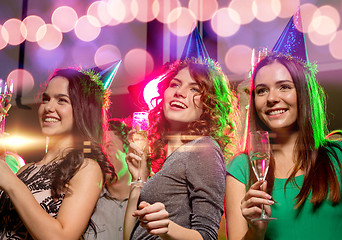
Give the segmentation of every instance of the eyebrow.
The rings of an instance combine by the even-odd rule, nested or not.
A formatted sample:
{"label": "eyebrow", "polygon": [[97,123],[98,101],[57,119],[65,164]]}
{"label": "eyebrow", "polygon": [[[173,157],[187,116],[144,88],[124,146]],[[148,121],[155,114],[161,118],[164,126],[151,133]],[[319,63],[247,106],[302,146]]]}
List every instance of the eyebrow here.
{"label": "eyebrow", "polygon": [[[70,99],[71,98],[67,95],[65,94],[57,94],[53,96],[58,98],[62,97],[66,97]],[[50,95],[44,92],[42,95],[44,97],[49,97]]]}
{"label": "eyebrow", "polygon": [[[199,86],[199,84],[195,81],[194,80],[188,85],[194,85]],[[180,79],[176,78],[174,78],[170,81],[174,80],[179,81],[177,82],[183,83]]]}
{"label": "eyebrow", "polygon": [[[290,83],[294,84],[294,82],[290,80],[280,80],[275,83],[275,84]],[[255,88],[259,87],[268,86],[266,84],[262,83],[255,85]]]}

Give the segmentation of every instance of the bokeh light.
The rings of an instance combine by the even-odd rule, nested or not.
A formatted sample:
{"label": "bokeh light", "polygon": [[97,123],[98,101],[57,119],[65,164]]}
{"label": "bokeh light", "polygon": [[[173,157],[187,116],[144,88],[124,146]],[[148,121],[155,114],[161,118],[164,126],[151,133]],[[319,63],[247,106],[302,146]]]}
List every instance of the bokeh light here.
{"label": "bokeh light", "polygon": [[145,22],[149,22],[155,19],[159,12],[159,3],[154,1],[155,0],[135,0],[132,5],[133,12],[137,12],[136,18],[138,21]]}
{"label": "bokeh light", "polygon": [[122,23],[128,23],[133,21],[136,17],[138,13],[138,8],[136,7],[134,7],[134,5],[136,6],[137,5],[135,0],[125,0],[121,2],[124,4],[126,10],[125,12],[125,16],[123,20],[122,19]]}
{"label": "bokeh light", "polygon": [[283,18],[289,18],[293,16],[296,12],[298,9],[300,5],[300,1],[298,0],[280,0],[281,6],[281,10],[278,17]]}
{"label": "bokeh light", "polygon": [[229,9],[231,9],[235,11],[239,14],[240,18],[240,23],[238,22],[236,23],[243,24],[247,24],[253,21],[255,18],[254,14],[253,14],[251,6],[252,6],[253,0],[232,0],[229,5]]}
{"label": "bokeh light", "polygon": [[322,46],[330,43],[331,40],[335,34],[338,27],[340,23],[340,17],[336,9],[330,6],[326,5],[319,8],[317,8],[313,15],[312,20],[309,26],[308,34],[310,41],[319,46]]}
{"label": "bokeh light", "polygon": [[340,18],[339,14],[337,10],[331,6],[327,5],[321,7],[316,10],[313,16],[313,20],[310,26],[311,27],[313,27],[314,31],[322,35],[330,35],[336,32],[337,29],[340,23]]}
{"label": "bokeh light", "polygon": [[318,34],[325,35],[330,35],[334,33],[336,31],[337,27],[334,21],[328,16],[321,16],[323,15],[315,17],[314,16],[312,23],[309,28],[312,27],[313,29],[314,32],[315,30]]}
{"label": "bokeh light", "polygon": [[72,8],[68,6],[60,6],[62,7],[58,7],[53,13],[51,17],[51,22],[61,30],[61,32],[68,32],[73,30],[77,22],[78,18],[78,16],[75,10]]}
{"label": "bokeh light", "polygon": [[[317,8],[314,4],[306,3],[307,4],[302,4],[300,7],[301,18],[302,22],[302,30],[304,33],[308,33],[309,31],[309,27],[312,21],[313,16],[317,9]],[[300,30],[299,28],[298,30]]]}
{"label": "bokeh light", "polygon": [[109,24],[112,20],[117,24],[120,22],[118,22],[113,20],[110,14],[108,11],[108,7],[107,2],[101,1],[95,1],[88,7],[87,14],[88,15],[92,16],[98,19],[101,25],[101,26],[105,26]]}
{"label": "bokeh light", "polygon": [[342,30],[340,30],[336,32],[336,33],[333,37],[329,45],[329,49],[330,53],[335,59],[342,60]]}
{"label": "bokeh light", "polygon": [[210,20],[217,10],[218,9],[218,5],[217,0],[190,0],[188,4],[188,8],[194,13],[198,21],[205,21]]}
{"label": "bokeh light", "polygon": [[9,37],[8,31],[0,24],[0,50],[6,47],[8,43]]}
{"label": "bokeh light", "polygon": [[232,36],[233,35],[239,30],[240,26],[239,21],[240,23],[240,17],[238,13],[234,10],[229,8],[221,8],[216,12],[211,21],[211,24],[212,28],[217,35],[224,37]]}
{"label": "bokeh light", "polygon": [[128,74],[134,77],[140,78],[151,73],[154,67],[154,62],[152,56],[144,49],[136,48],[131,50],[125,55],[124,60],[124,66]]}
{"label": "bokeh light", "polygon": [[180,7],[175,9],[171,11],[168,17],[167,24],[168,27],[171,32],[178,36],[186,36],[190,34],[194,29],[196,26],[196,19],[194,14],[187,8]]}
{"label": "bokeh light", "polygon": [[78,38],[83,41],[88,42],[93,40],[97,38],[99,35],[101,31],[101,25],[98,19],[92,16],[88,15],[84,16],[82,16],[78,21],[75,27],[75,33]]}
{"label": "bokeh light", "polygon": [[118,60],[121,60],[121,53],[118,47],[108,44],[109,45],[104,45],[99,48],[96,52],[94,57],[94,61],[97,66],[106,65],[106,64],[114,62]]}
{"label": "bokeh light", "polygon": [[19,88],[23,89],[22,90],[22,95],[24,95],[28,93],[33,89],[34,85],[34,80],[32,75],[31,74],[31,73],[24,69],[15,69],[8,74],[7,81],[13,80],[14,93]]}
{"label": "bokeh light", "polygon": [[44,20],[40,17],[35,15],[30,15],[23,20],[24,25],[25,24],[27,31],[27,35],[26,40],[32,42],[36,42],[42,38],[45,35],[46,31],[40,36],[37,35],[38,29],[43,26],[45,25],[45,24]]}
{"label": "bokeh light", "polygon": [[3,25],[3,29],[4,28],[7,30],[8,34],[8,44],[13,45],[18,45],[22,43],[25,39],[27,35],[27,32],[26,27],[20,20],[15,18],[10,18],[12,19],[8,19]]}
{"label": "bokeh light", "polygon": [[329,44],[330,41],[334,34],[323,35],[315,31],[309,31],[308,33],[308,37],[312,43],[313,43],[318,46],[321,46]]}
{"label": "bokeh light", "polygon": [[281,11],[281,4],[279,0],[254,0],[252,6],[252,10],[255,16],[259,21],[264,22],[269,22],[273,20],[278,17]]}
{"label": "bokeh light", "polygon": [[122,0],[111,0],[107,2],[108,8],[108,12],[115,22],[120,23],[125,19],[126,13],[130,11],[130,8],[127,8]]}
{"label": "bokeh light", "polygon": [[[44,36],[37,41],[37,42],[40,47],[46,50],[51,50],[57,48],[61,43],[63,39],[63,35],[59,29],[55,26],[52,24],[46,24],[39,28],[37,32],[37,36],[41,36],[43,35]],[[45,32],[45,34],[42,34],[42,32]]]}
{"label": "bokeh light", "polygon": [[247,73],[250,69],[251,67],[251,63],[252,49],[249,47],[245,45],[235,45],[235,46],[229,49],[225,56],[225,64],[228,69],[232,72],[238,74],[243,74]]}
{"label": "bokeh light", "polygon": [[[167,0],[156,0],[158,3],[159,7],[159,11],[157,16],[156,17],[159,22],[167,24],[168,22],[168,17],[169,15],[173,10],[178,8],[181,7],[181,2],[180,4],[179,0],[171,0],[173,1]],[[171,20],[170,18],[169,20]]]}

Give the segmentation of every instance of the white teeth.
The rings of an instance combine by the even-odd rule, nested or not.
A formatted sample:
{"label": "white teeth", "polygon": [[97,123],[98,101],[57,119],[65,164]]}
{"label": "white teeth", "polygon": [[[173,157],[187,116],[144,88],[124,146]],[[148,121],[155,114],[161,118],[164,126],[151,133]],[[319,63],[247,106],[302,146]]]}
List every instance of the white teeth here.
{"label": "white teeth", "polygon": [[174,101],[169,104],[172,106],[176,106],[184,109],[188,107],[186,105],[182,103],[177,101]]}
{"label": "white teeth", "polygon": [[58,122],[58,120],[54,118],[46,118],[45,117],[44,122]]}
{"label": "white teeth", "polygon": [[274,110],[276,111],[272,111],[267,114],[270,115],[274,115],[281,114],[287,111],[285,110]]}

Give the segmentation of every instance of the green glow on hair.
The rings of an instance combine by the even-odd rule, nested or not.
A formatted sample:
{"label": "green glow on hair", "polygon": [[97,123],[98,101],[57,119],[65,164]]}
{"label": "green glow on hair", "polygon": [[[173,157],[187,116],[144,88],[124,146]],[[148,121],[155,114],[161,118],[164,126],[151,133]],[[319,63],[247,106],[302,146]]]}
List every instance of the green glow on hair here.
{"label": "green glow on hair", "polygon": [[308,68],[308,73],[307,71],[306,76],[308,83],[308,89],[311,101],[311,105],[312,123],[313,133],[315,144],[316,149],[321,146],[325,143],[325,137],[328,131],[327,126],[327,120],[325,112],[326,108],[325,99],[325,95],[323,90],[321,86],[317,82],[315,78],[315,70]]}

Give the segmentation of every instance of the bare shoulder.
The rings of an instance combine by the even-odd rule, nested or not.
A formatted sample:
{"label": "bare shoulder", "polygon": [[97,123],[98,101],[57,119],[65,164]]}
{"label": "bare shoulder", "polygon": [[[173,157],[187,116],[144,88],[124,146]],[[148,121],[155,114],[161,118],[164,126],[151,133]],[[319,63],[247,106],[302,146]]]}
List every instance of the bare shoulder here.
{"label": "bare shoulder", "polygon": [[101,188],[103,181],[103,176],[100,165],[94,160],[92,159],[86,158],[83,163],[79,170],[70,181],[70,186],[68,186],[72,189],[81,187],[82,186],[81,188],[86,187],[90,188],[88,190],[93,186],[98,188],[100,186]]}
{"label": "bare shoulder", "polygon": [[96,160],[90,158],[86,158],[85,157],[84,162],[81,168],[86,167],[95,168],[99,168],[100,170],[100,166]]}
{"label": "bare shoulder", "polygon": [[102,177],[102,171],[100,166],[96,160],[88,158],[85,158],[83,163],[78,173],[83,174],[92,174],[96,175],[100,174]]}

